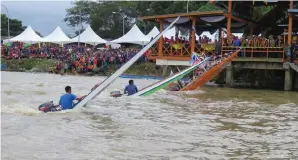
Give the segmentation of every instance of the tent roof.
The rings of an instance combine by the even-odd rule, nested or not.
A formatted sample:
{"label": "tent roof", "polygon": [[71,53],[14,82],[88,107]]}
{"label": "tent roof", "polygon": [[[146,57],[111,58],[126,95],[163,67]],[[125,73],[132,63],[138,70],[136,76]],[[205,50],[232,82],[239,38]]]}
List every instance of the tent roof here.
{"label": "tent roof", "polygon": [[169,38],[167,39],[171,39],[171,37],[175,38],[176,32],[176,27],[173,27],[167,31],[163,36],[164,37]]}
{"label": "tent roof", "polygon": [[[85,30],[85,31],[80,34],[80,42],[94,44],[99,44],[106,43],[107,41],[98,36],[89,25]],[[77,36],[72,39],[71,38],[71,42],[78,42],[78,40],[79,36]]]}
{"label": "tent roof", "polygon": [[41,39],[43,40],[40,41],[45,42],[52,42],[56,43],[65,42],[69,42],[70,40],[61,29],[59,26],[52,32],[52,33],[47,36]]}
{"label": "tent roof", "polygon": [[126,34],[119,38],[115,40],[111,41],[111,43],[129,43],[142,45],[146,44],[151,40],[148,37],[143,34],[137,26],[136,23]]}
{"label": "tent roof", "polygon": [[18,41],[21,42],[39,42],[41,39],[41,37],[35,33],[35,31],[31,28],[30,24],[22,33],[17,36],[14,37],[9,40],[12,42]]}
{"label": "tent roof", "polygon": [[154,38],[160,33],[156,26],[146,35],[149,39]]}

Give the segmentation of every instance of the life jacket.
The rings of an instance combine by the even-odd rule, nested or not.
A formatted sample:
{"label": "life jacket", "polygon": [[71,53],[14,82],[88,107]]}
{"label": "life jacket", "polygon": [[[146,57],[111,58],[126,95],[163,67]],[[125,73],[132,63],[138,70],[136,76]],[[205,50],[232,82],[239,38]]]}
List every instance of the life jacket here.
{"label": "life jacket", "polygon": [[82,64],[79,64],[79,68],[82,69],[84,68]]}
{"label": "life jacket", "polygon": [[93,70],[93,65],[88,65],[88,69]]}

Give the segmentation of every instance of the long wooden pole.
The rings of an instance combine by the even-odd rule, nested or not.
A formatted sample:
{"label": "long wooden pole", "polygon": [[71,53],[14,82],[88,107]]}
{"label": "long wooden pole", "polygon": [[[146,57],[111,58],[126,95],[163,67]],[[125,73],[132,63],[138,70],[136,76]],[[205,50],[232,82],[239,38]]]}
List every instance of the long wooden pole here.
{"label": "long wooden pole", "polygon": [[227,26],[227,36],[229,36],[231,32],[231,23],[232,9],[232,0],[229,0],[228,3],[228,11]]}
{"label": "long wooden pole", "polygon": [[153,40],[149,42],[146,46],[127,62],[119,69],[116,72],[106,79],[97,87],[88,94],[83,100],[78,103],[76,107],[81,107],[87,104],[87,102],[93,99],[103,91],[114,81],[122,74],[134,63],[150,48],[153,44],[157,42],[157,40],[165,34],[179,19],[181,17],[179,16],[162,32],[157,35]]}
{"label": "long wooden pole", "polygon": [[[161,36],[159,40],[158,53],[158,57],[161,57],[163,55],[162,51],[163,53],[163,36]],[[160,34],[163,30],[163,23],[164,25],[163,20],[158,21],[160,22]]]}

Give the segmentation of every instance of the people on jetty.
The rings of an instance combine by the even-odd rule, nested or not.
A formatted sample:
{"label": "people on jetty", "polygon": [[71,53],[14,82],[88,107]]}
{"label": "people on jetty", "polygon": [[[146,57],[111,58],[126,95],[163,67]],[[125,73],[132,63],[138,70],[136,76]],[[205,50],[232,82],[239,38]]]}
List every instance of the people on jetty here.
{"label": "people on jetty", "polygon": [[134,81],[133,80],[129,80],[129,84],[125,87],[124,92],[124,94],[127,94],[129,96],[134,94],[138,92],[138,90],[136,86],[134,85]]}

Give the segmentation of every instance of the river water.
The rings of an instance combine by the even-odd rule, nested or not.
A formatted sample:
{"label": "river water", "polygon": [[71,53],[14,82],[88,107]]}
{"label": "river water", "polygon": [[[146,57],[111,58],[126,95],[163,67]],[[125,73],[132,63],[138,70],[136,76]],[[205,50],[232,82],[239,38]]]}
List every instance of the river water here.
{"label": "river water", "polygon": [[[37,109],[38,105],[47,101],[53,100],[57,103],[59,96],[63,94],[65,85],[71,85],[74,93],[80,95],[87,94],[93,85],[101,81],[104,77],[63,76],[51,74],[42,74],[2,72],[1,90],[2,140],[1,146],[2,150],[2,159],[9,160],[29,159],[33,160],[37,159],[85,160],[108,159],[154,159],[158,160],[177,159],[262,159],[280,158],[298,159],[298,94],[294,92],[236,89],[205,87],[200,90],[182,93],[161,91],[154,95],[147,97],[127,97],[115,98],[109,97],[109,92],[115,89],[122,89],[129,79],[118,79],[101,95],[88,104],[86,108],[77,108],[73,110],[46,114],[40,113]],[[154,82],[153,80],[135,80],[136,85],[141,88]]]}

